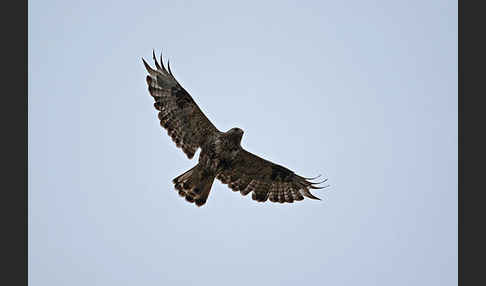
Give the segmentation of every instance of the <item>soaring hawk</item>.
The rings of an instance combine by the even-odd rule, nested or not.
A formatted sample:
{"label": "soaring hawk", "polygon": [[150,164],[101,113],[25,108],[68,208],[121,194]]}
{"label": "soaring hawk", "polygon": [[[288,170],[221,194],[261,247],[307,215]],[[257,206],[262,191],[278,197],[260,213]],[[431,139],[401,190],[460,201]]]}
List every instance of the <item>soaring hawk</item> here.
{"label": "soaring hawk", "polygon": [[148,72],[146,80],[150,94],[155,100],[154,107],[159,111],[158,116],[161,124],[178,147],[182,149],[189,159],[192,159],[197,149],[201,148],[198,164],[173,180],[174,185],[180,196],[185,197],[186,201],[201,206],[205,204],[209,195],[214,179],[219,179],[223,184],[227,184],[234,191],[238,191],[244,196],[252,192],[252,199],[261,202],[267,201],[283,203],[289,203],[302,200],[306,197],[318,200],[320,199],[311,194],[310,189],[320,189],[324,188],[317,185],[326,181],[318,182],[311,182],[314,178],[305,178],[282,166],[273,163],[257,156],[243,149],[240,144],[244,132],[239,128],[233,128],[225,132],[219,131],[207,118],[190,95],[177,81],[171,71],[169,62],[166,69],[161,55],[160,59],[162,66],[158,63],[153,51],[153,57],[156,69],[152,69],[142,57],[142,60]]}

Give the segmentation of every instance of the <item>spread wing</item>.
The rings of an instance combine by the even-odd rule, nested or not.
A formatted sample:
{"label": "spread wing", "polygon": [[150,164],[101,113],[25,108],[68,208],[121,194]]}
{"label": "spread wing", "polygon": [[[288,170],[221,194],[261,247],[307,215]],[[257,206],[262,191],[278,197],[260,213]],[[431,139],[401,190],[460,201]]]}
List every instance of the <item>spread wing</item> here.
{"label": "spread wing", "polygon": [[228,185],[233,191],[238,191],[244,196],[252,192],[252,199],[261,202],[269,200],[273,202],[288,203],[302,200],[306,197],[319,200],[320,199],[311,194],[310,189],[321,189],[326,187],[320,187],[316,185],[328,180],[314,183],[309,181],[317,178],[306,178],[299,176],[292,171],[282,166],[273,163],[255,155],[243,149],[241,149],[233,162],[228,166],[227,170],[219,174],[217,178],[223,183]]}
{"label": "spread wing", "polygon": [[161,59],[162,67],[158,63],[154,52],[153,57],[155,62],[156,70],[153,69],[142,59],[145,66],[149,74],[146,78],[150,94],[155,100],[154,106],[159,112],[158,116],[161,126],[165,128],[168,134],[176,144],[186,154],[189,159],[193,157],[198,148],[202,146],[207,138],[217,132],[216,128],[203,113],[190,95],[177,81],[172,74],[169,63],[168,64],[168,72],[163,63],[162,54]]}

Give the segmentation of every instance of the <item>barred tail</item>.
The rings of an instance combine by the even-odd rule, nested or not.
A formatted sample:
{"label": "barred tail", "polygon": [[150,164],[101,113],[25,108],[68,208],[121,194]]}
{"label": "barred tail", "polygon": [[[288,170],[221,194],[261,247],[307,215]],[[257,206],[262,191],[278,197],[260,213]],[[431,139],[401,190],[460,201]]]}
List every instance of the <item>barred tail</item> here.
{"label": "barred tail", "polygon": [[179,191],[179,196],[185,197],[186,201],[191,203],[195,202],[196,206],[201,206],[205,204],[209,195],[215,176],[198,164],[194,167],[172,180],[175,185],[175,189]]}

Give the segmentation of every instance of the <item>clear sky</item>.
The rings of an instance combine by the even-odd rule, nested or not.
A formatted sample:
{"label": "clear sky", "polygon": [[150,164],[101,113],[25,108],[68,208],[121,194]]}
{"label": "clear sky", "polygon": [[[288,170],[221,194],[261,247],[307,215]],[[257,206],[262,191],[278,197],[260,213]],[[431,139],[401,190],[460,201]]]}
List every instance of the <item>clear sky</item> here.
{"label": "clear sky", "polygon": [[[457,285],[457,1],[58,1],[29,1],[29,285],[299,285]],[[216,180],[206,205],[200,209],[178,197],[170,180],[197,164],[187,159],[160,126],[148,92],[141,57],[151,61],[152,48],[165,53],[179,82],[186,88],[214,124],[223,132],[235,126],[244,129],[243,148],[307,177],[320,174],[329,179],[330,189],[313,192],[323,201],[306,200],[292,204],[259,203],[235,193]]]}

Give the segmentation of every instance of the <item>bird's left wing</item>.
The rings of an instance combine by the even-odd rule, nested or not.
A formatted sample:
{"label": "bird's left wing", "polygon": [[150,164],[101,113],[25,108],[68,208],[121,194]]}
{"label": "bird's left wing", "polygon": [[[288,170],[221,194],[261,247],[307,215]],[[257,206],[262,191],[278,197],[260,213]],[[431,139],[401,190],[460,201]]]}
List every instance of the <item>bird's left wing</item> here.
{"label": "bird's left wing", "polygon": [[302,200],[306,197],[319,200],[320,199],[311,194],[310,189],[320,189],[324,188],[316,185],[326,181],[315,183],[308,181],[316,178],[305,178],[282,166],[273,163],[255,155],[241,148],[236,157],[223,172],[219,174],[217,178],[223,183],[228,185],[233,191],[238,191],[244,196],[252,192],[252,199],[261,202],[269,200],[273,202],[288,203]]}
{"label": "bird's left wing", "polygon": [[176,145],[182,149],[189,159],[193,157],[198,148],[204,144],[205,140],[218,131],[201,110],[190,95],[177,81],[173,75],[168,64],[168,71],[165,67],[161,56],[161,67],[158,62],[153,52],[156,69],[153,69],[142,59],[145,66],[148,72],[146,79],[150,94],[155,100],[154,106],[159,112],[158,116],[161,126],[165,128],[168,134],[176,144]]}

